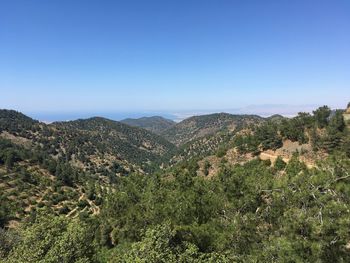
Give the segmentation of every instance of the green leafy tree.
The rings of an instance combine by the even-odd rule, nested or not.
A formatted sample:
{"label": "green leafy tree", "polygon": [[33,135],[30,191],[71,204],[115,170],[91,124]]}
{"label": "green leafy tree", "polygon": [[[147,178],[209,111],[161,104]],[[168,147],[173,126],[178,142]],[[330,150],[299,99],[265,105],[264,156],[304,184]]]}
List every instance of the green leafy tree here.
{"label": "green leafy tree", "polygon": [[33,224],[28,226],[21,231],[21,240],[10,253],[7,259],[8,263],[15,262],[66,262],[91,262],[93,252],[91,231],[81,222],[60,217],[50,216],[46,215],[37,219]]}
{"label": "green leafy tree", "polygon": [[144,238],[139,242],[133,244],[131,249],[125,256],[125,262],[145,262],[143,263],[152,262],[156,263],[167,262],[177,262],[176,253],[176,246],[175,248],[173,242],[175,235],[175,231],[171,229],[169,225],[165,225],[163,226],[159,226],[152,229],[148,229]]}
{"label": "green leafy tree", "polygon": [[255,135],[260,143],[263,150],[271,149],[275,150],[282,146],[283,145],[282,140],[282,139],[278,133],[278,127],[273,123],[266,123],[265,125],[259,126],[255,132]]}
{"label": "green leafy tree", "polygon": [[274,166],[277,170],[283,170],[286,166],[286,164],[280,156],[279,155],[275,161]]}
{"label": "green leafy tree", "polygon": [[299,114],[295,117],[291,119],[285,119],[281,122],[280,129],[281,134],[284,138],[289,139],[293,141],[297,141],[300,143],[305,143],[307,142],[307,138],[305,135],[305,130],[312,127],[312,117],[310,114],[306,113],[297,113]]}
{"label": "green leafy tree", "polygon": [[328,119],[331,113],[331,109],[327,106],[321,106],[323,107],[319,107],[317,110],[313,111],[314,116],[316,123],[316,124],[319,128],[323,128],[327,126],[328,124]]}
{"label": "green leafy tree", "polygon": [[19,236],[17,232],[13,230],[6,230],[2,228],[0,228],[0,262],[2,262],[1,259],[5,259],[11,251],[17,244],[20,240]]}
{"label": "green leafy tree", "polygon": [[203,171],[205,176],[208,176],[210,168],[211,168],[211,165],[209,161],[207,159],[204,163]]}
{"label": "green leafy tree", "polygon": [[339,132],[343,132],[345,128],[345,124],[343,116],[343,112],[340,110],[336,110],[334,114],[330,119],[328,128],[329,130],[333,130]]}
{"label": "green leafy tree", "polygon": [[220,158],[224,157],[225,156],[227,152],[227,148],[223,146],[220,146],[217,151],[216,154],[217,157]]}
{"label": "green leafy tree", "polygon": [[10,150],[6,153],[5,160],[5,165],[8,170],[12,169],[16,160],[16,155],[14,151]]}
{"label": "green leafy tree", "polygon": [[323,141],[323,145],[325,149],[329,152],[331,152],[340,147],[342,143],[344,135],[343,133],[345,128],[345,123],[342,115],[342,111],[338,110],[337,110],[330,120],[327,129],[327,133]]}

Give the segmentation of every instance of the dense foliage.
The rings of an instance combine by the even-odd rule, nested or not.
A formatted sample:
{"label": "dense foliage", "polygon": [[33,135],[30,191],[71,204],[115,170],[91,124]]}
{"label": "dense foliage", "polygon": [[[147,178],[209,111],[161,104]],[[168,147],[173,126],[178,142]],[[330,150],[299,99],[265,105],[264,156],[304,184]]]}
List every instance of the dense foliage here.
{"label": "dense foliage", "polygon": [[258,126],[256,126],[250,134],[240,135],[236,136],[234,140],[234,146],[238,148],[242,153],[251,152],[257,154],[262,151],[269,149],[275,150],[281,147],[283,140],[289,140],[299,142],[299,144],[303,144],[310,143],[316,151],[320,150],[329,153],[336,151],[342,151],[347,153],[348,157],[350,157],[349,145],[350,136],[349,129],[346,129],[346,125],[343,116],[343,110],[336,110],[332,112],[327,106],[323,106],[316,110],[315,110],[313,115],[306,113],[299,113],[296,117],[289,119],[285,118],[278,122],[272,121],[268,121]]}
{"label": "dense foliage", "polygon": [[145,176],[136,174],[121,178],[116,190],[108,195],[102,205],[102,210],[100,216],[76,220],[59,217],[39,216],[17,233],[18,239],[7,254],[7,262],[36,262],[39,258],[46,262],[224,262],[335,262],[348,262],[350,258],[349,244],[350,240],[350,188],[348,172],[350,168],[350,160],[338,155],[336,159],[331,157],[316,169],[308,169],[295,158],[284,168],[275,169],[258,160],[250,162],[242,166],[223,166],[218,176],[210,180],[196,176],[185,169],[174,171],[165,178],[159,175]]}

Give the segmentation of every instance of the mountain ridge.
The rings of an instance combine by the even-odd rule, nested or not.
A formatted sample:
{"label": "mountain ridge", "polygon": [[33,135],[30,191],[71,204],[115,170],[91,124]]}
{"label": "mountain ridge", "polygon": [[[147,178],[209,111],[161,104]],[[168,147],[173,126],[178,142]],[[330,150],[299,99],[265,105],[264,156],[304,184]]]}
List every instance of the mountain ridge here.
{"label": "mountain ridge", "polygon": [[227,129],[232,131],[238,127],[246,126],[252,124],[263,121],[265,119],[257,115],[237,115],[221,112],[223,113],[216,113],[204,115],[193,116],[186,119],[178,123],[166,130],[160,134],[171,142],[178,146],[182,145],[190,141],[203,137],[210,135],[222,130]]}

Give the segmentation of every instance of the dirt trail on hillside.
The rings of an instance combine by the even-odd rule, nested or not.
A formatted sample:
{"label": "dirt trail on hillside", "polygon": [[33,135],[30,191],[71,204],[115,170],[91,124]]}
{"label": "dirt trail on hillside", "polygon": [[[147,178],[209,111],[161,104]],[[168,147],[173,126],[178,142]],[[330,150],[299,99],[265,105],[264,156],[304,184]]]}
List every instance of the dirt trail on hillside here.
{"label": "dirt trail on hillside", "polygon": [[259,158],[263,160],[270,160],[273,164],[279,156],[283,159],[283,161],[288,163],[292,157],[295,152],[299,152],[299,160],[303,162],[307,165],[308,168],[311,168],[315,166],[315,157],[312,151],[312,147],[311,144],[301,144],[301,145],[297,142],[293,142],[289,140],[287,140],[283,142],[283,146],[275,151],[271,150],[267,150],[260,153]]}

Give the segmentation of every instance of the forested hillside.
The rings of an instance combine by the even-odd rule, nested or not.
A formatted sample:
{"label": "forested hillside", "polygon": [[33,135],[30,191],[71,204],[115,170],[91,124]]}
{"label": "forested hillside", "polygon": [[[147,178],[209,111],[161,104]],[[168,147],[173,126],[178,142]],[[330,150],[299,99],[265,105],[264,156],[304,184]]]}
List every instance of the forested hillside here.
{"label": "forested hillside", "polygon": [[214,161],[216,166],[222,161],[227,161],[232,163],[248,161],[257,158],[265,159],[274,162],[278,156],[287,161],[288,161],[296,151],[300,155],[299,159],[313,166],[315,161],[326,157],[331,153],[338,151],[342,151],[349,155],[350,151],[350,146],[349,142],[350,138],[348,129],[349,123],[346,119],[347,114],[342,110],[336,110],[332,111],[329,107],[324,106],[315,110],[313,114],[305,113],[299,113],[295,118],[284,118],[280,116],[273,116],[268,118],[262,119],[254,125],[243,125],[231,130],[222,130],[219,132],[190,141],[181,146],[172,159],[172,163],[191,160],[196,160],[209,159],[210,163]]}
{"label": "forested hillside", "polygon": [[127,125],[119,122],[97,117],[84,120],[80,120],[65,122],[58,122],[50,124],[41,123],[30,118],[18,112],[6,110],[0,110],[0,136],[11,140],[29,148],[34,148],[38,147],[51,156],[56,159],[63,159],[69,162],[73,165],[91,173],[99,173],[103,175],[107,175],[108,171],[115,168],[121,173],[127,173],[134,170],[147,171],[154,169],[154,165],[158,166],[169,158],[175,149],[173,145],[161,137],[145,130]]}
{"label": "forested hillside", "polygon": [[11,228],[17,226],[20,221],[27,220],[34,216],[38,209],[47,209],[51,213],[56,215],[65,214],[72,216],[76,216],[81,213],[92,214],[100,212],[98,206],[101,202],[104,189],[108,188],[108,184],[99,178],[99,176],[87,173],[79,169],[72,167],[69,163],[62,160],[56,160],[40,149],[28,149],[5,139],[0,139],[0,198],[1,202],[0,217],[0,227],[7,226]]}
{"label": "forested hillside", "polygon": [[150,117],[144,117],[136,119],[128,118],[121,121],[121,122],[129,125],[132,126],[143,128],[157,134],[161,134],[164,131],[175,125],[175,122],[171,120],[158,116],[154,116]]}
{"label": "forested hillside", "polygon": [[231,130],[252,124],[257,124],[264,119],[260,117],[255,115],[233,115],[225,113],[217,113],[208,115],[194,116],[186,119],[178,123],[172,127],[164,131],[161,135],[178,146],[199,138],[202,137],[214,134],[220,131],[227,130]]}
{"label": "forested hillside", "polygon": [[80,156],[82,139],[83,138],[83,145],[87,145],[86,152],[90,151],[90,155],[96,156],[102,162],[112,158],[124,160],[131,164],[138,165],[142,168],[147,169],[150,164],[160,164],[165,161],[173,152],[176,148],[171,143],[159,136],[140,128],[134,127],[118,122],[102,118],[97,117],[89,119],[66,122],[53,123],[52,127],[68,135],[64,143],[68,143],[68,147],[73,144],[72,151],[79,156]]}
{"label": "forested hillside", "polygon": [[101,118],[94,118],[46,125],[13,111],[0,111],[0,203],[0,262],[350,262],[350,125],[345,110],[332,110],[325,105],[310,113],[299,113],[295,118],[243,116],[220,114],[190,118],[168,130],[166,138],[179,131],[170,141],[182,146],[176,147],[161,137],[144,130]]}

